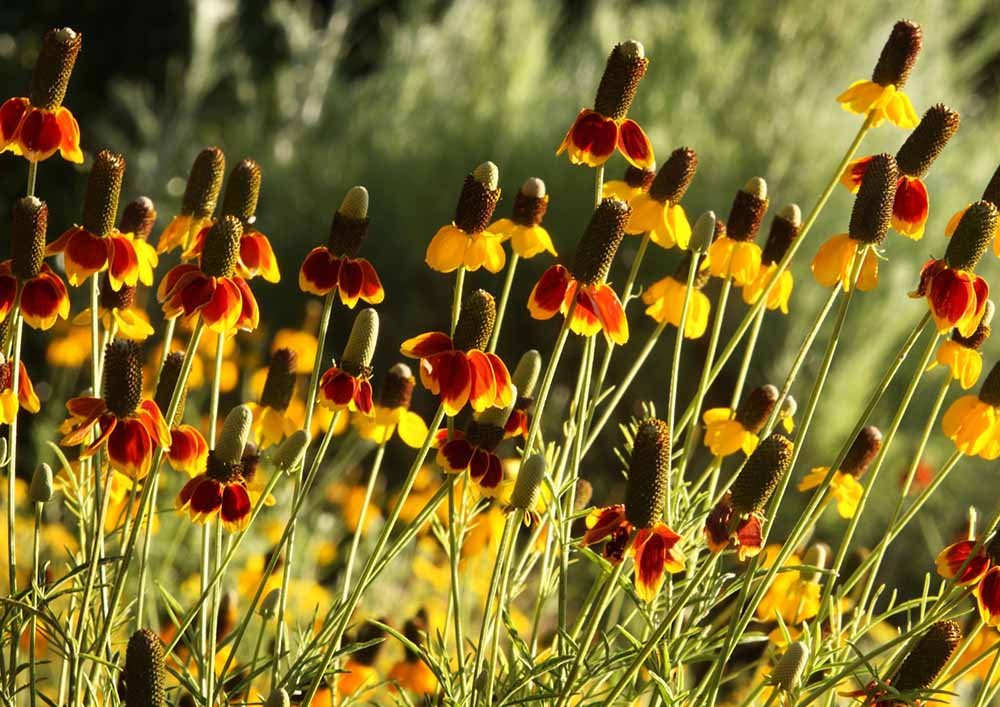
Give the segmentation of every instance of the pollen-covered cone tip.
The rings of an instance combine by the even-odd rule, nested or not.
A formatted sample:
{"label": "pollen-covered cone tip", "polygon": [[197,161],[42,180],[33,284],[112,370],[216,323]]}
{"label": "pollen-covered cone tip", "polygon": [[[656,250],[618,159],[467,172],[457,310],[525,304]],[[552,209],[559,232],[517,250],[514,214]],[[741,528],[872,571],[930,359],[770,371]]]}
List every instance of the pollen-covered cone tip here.
{"label": "pollen-covered cone tip", "polygon": [[670,462],[670,438],[668,425],[660,419],[648,418],[639,423],[634,439],[625,495],[625,514],[627,519],[634,527],[642,529],[651,527],[660,520],[666,498],[667,478]]}
{"label": "pollen-covered cone tip", "polygon": [[338,210],[334,213],[328,241],[328,248],[335,257],[346,257],[353,258],[360,248],[367,234],[369,223],[368,215],[369,207],[369,192],[364,186],[354,186],[347,191]]}
{"label": "pollen-covered cone tip", "polygon": [[785,256],[792,244],[798,236],[801,225],[801,211],[797,204],[789,204],[781,209],[779,213],[773,218],[766,242],[762,252],[762,265],[769,265],[780,262]]}
{"label": "pollen-covered cone tip", "polygon": [[920,25],[908,20],[900,20],[894,25],[878,59],[872,75],[872,81],[882,86],[894,85],[898,88],[902,88],[905,84],[922,47],[922,29]]}
{"label": "pollen-covered cone tip", "polygon": [[935,623],[919,640],[904,660],[891,684],[895,689],[904,692],[930,688],[963,638],[960,626],[955,621],[947,620]]}
{"label": "pollen-covered cone tip", "polygon": [[143,384],[142,377],[142,365],[139,346],[135,341],[120,339],[106,344],[102,386],[102,396],[109,410],[120,419],[129,416],[137,407],[141,400]]}
{"label": "pollen-covered cone tip", "polygon": [[484,290],[478,289],[469,294],[464,301],[453,338],[453,343],[456,349],[467,351],[472,349],[485,350],[492,334],[496,319],[496,303],[492,295]]}
{"label": "pollen-covered cone tip", "polygon": [[14,202],[11,235],[11,271],[20,281],[28,280],[37,276],[43,263],[46,241],[48,210],[44,202],[33,196],[26,196]]}
{"label": "pollen-covered cone tip", "polygon": [[285,689],[279,687],[272,691],[265,702],[265,707],[290,707],[291,703],[289,694]]}
{"label": "pollen-covered cone tip", "polygon": [[859,186],[851,216],[849,228],[850,238],[863,243],[877,245],[883,241],[890,225],[898,178],[898,171],[895,158],[887,153],[881,153],[872,158]]}
{"label": "pollen-covered cone tip", "polygon": [[123,155],[102,149],[97,155],[88,178],[83,211],[83,227],[95,236],[105,237],[113,231],[116,218],[121,188],[126,165],[126,161]]}
{"label": "pollen-covered cone tip", "polygon": [[234,167],[227,182],[223,199],[223,214],[239,217],[245,224],[254,221],[262,178],[261,168],[255,160],[246,157]]}
{"label": "pollen-covered cone tip", "polygon": [[793,444],[789,439],[778,433],[773,433],[758,444],[755,450],[746,461],[743,468],[731,487],[731,500],[733,508],[739,515],[747,515],[762,512],[778,483],[790,467],[793,451]]}
{"label": "pollen-covered cone tip", "polygon": [[733,201],[726,227],[728,237],[737,241],[750,241],[755,239],[769,204],[766,180],[760,177],[753,177],[737,193]]}
{"label": "pollen-covered cone tip", "polygon": [[45,33],[33,72],[30,95],[31,106],[49,110],[55,110],[63,103],[75,62],[82,46],[82,35],[69,27],[50,29]]}
{"label": "pollen-covered cone tip", "polygon": [[[156,389],[154,399],[162,414],[167,415],[170,403],[179,379],[184,359],[184,352],[172,352],[164,359]],[[183,417],[187,392],[186,388],[181,391],[173,421],[167,420],[168,424],[173,425],[178,423]]]}
{"label": "pollen-covered cone tip", "polygon": [[224,464],[234,464],[240,461],[251,432],[253,417],[251,409],[246,405],[240,405],[233,408],[229,413],[226,418],[214,449],[214,457]]}
{"label": "pollen-covered cone tip", "polygon": [[541,223],[547,211],[548,206],[547,189],[544,181],[536,177],[532,177],[525,181],[518,193],[515,195],[513,207],[512,219],[516,224],[527,227],[537,226]]}
{"label": "pollen-covered cone tip", "polygon": [[775,685],[787,691],[798,687],[810,655],[808,645],[800,640],[790,644],[776,665],[772,674],[772,679]]}
{"label": "pollen-covered cone tip", "polygon": [[639,84],[647,69],[649,60],[645,56],[645,50],[640,42],[630,39],[615,46],[609,56],[595,96],[594,110],[607,117],[617,120],[625,118],[630,108]]}
{"label": "pollen-covered cone tip", "polygon": [[853,442],[846,456],[840,466],[841,472],[857,477],[861,476],[881,449],[883,438],[881,431],[876,426],[868,425],[861,430]]}
{"label": "pollen-covered cone tip", "polygon": [[282,471],[289,472],[297,468],[303,459],[310,440],[308,435],[305,430],[299,429],[285,439],[279,446],[273,458],[273,462],[278,469]]}
{"label": "pollen-covered cone tip", "polygon": [[233,275],[237,261],[243,232],[242,222],[235,216],[227,215],[215,223],[209,230],[205,238],[201,259],[201,270],[207,275],[215,277],[229,277]]}
{"label": "pollen-covered cone tip", "polygon": [[163,647],[158,635],[152,631],[144,628],[136,631],[129,640],[126,652],[123,674],[126,690],[124,704],[128,707],[164,707],[166,703],[166,685]]}
{"label": "pollen-covered cone tip", "polygon": [[470,234],[482,232],[488,226],[500,197],[501,191],[498,186],[499,180],[499,170],[493,162],[484,162],[475,168],[473,172],[466,176],[455,211],[454,223],[457,227]]}
{"label": "pollen-covered cone tip", "polygon": [[123,233],[133,233],[136,238],[144,239],[148,237],[156,223],[157,213],[153,202],[148,196],[140,196],[125,205],[119,223],[119,230]]}
{"label": "pollen-covered cone tip", "polygon": [[742,425],[745,430],[755,433],[760,431],[770,416],[779,397],[780,393],[776,386],[769,384],[754,389],[749,392],[736,410],[735,419]]}
{"label": "pollen-covered cone tip", "polygon": [[715,237],[717,217],[714,211],[705,211],[697,219],[693,227],[689,246],[692,251],[703,254],[707,253]]}
{"label": "pollen-covered cone tip", "polygon": [[987,201],[980,201],[974,203],[966,209],[954,233],[948,243],[944,258],[949,267],[962,270],[973,271],[991,243],[997,225],[998,215],[997,206]]}
{"label": "pollen-covered cone tip", "polygon": [[540,492],[546,469],[546,461],[543,454],[538,453],[528,458],[523,464],[516,478],[510,501],[510,506],[517,509],[532,510],[536,505]]}
{"label": "pollen-covered cone tip", "polygon": [[381,386],[378,403],[382,407],[390,410],[400,408],[409,409],[415,385],[415,379],[411,367],[404,363],[395,363],[386,373]]}
{"label": "pollen-covered cone tip", "polygon": [[530,399],[534,398],[535,388],[540,377],[542,362],[540,354],[535,348],[525,352],[521,357],[512,375],[512,382],[519,392],[521,399]]}
{"label": "pollen-covered cone tip", "polygon": [[36,466],[31,479],[29,489],[29,496],[32,502],[37,503],[47,503],[51,498],[54,492],[53,479],[53,473],[51,468],[47,463],[42,463]]}
{"label": "pollen-covered cone tip", "polygon": [[907,138],[896,154],[897,165],[902,174],[913,177],[923,177],[959,127],[960,119],[959,113],[940,103],[931,107],[924,115],[920,122]]}
{"label": "pollen-covered cone tip", "polygon": [[604,198],[595,210],[588,226],[578,243],[573,263],[570,269],[574,278],[582,284],[593,285],[603,283],[606,279],[613,260],[623,239],[624,229],[632,209],[627,203],[614,198]]}
{"label": "pollen-covered cone tip", "polygon": [[374,309],[366,308],[358,312],[353,323],[350,335],[341,359],[341,368],[353,375],[358,375],[370,369],[376,346],[379,330],[379,319],[378,314]]}
{"label": "pollen-covered cone tip", "polygon": [[222,150],[216,147],[210,147],[202,150],[197,156],[191,168],[186,185],[182,203],[182,212],[200,218],[205,218],[211,216],[215,210],[225,172],[225,158]]}
{"label": "pollen-covered cone tip", "polygon": [[677,204],[682,199],[689,187],[695,175],[698,165],[697,153],[690,147],[682,147],[671,153],[667,160],[659,170],[649,188],[649,196],[660,202],[665,203]]}

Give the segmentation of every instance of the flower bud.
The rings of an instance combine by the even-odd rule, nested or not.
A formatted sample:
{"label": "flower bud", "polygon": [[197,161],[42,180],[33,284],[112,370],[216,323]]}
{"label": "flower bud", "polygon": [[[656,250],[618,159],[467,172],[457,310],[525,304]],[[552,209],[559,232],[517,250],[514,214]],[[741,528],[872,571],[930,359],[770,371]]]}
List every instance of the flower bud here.
{"label": "flower bud", "polygon": [[767,193],[767,185],[764,179],[759,177],[753,177],[737,193],[734,199],[726,225],[726,233],[730,239],[738,241],[751,241],[755,239],[769,204]]}
{"label": "flower bud", "polygon": [[920,122],[907,138],[895,155],[900,174],[912,177],[923,177],[959,127],[960,119],[959,113],[940,103],[931,107],[924,115]]}
{"label": "flower bud", "polygon": [[214,147],[203,149],[198,155],[191,168],[183,196],[181,213],[199,218],[208,218],[214,213],[221,188],[225,171],[225,158],[221,149]]}
{"label": "flower bud", "polygon": [[541,371],[541,356],[537,350],[532,349],[525,352],[521,357],[512,376],[512,382],[518,391],[522,400],[533,400],[535,390]]}
{"label": "flower bud", "polygon": [[354,376],[360,376],[370,370],[379,332],[379,318],[377,312],[369,307],[359,311],[354,320],[349,338],[341,358],[341,368]]}
{"label": "flower bud", "polygon": [[639,83],[647,70],[648,64],[643,45],[634,39],[615,45],[609,56],[594,100],[594,110],[604,116],[616,120],[625,118],[633,100]]}
{"label": "flower bud", "polygon": [[214,277],[231,277],[235,271],[241,241],[243,234],[243,225],[239,219],[228,214],[211,226],[205,237],[200,263],[202,272],[207,275]]}
{"label": "flower bud", "polygon": [[881,431],[872,424],[863,428],[853,442],[846,456],[840,466],[840,472],[848,474],[857,478],[864,474],[871,462],[881,449],[883,438]]}
{"label": "flower bud", "polygon": [[678,204],[682,199],[689,187],[695,175],[698,165],[697,153],[690,147],[682,147],[673,152],[657,173],[649,188],[649,196],[662,203]]}
{"label": "flower bud", "polygon": [[515,481],[510,500],[510,506],[517,509],[528,510],[533,510],[537,503],[546,470],[546,461],[544,455],[539,453],[530,457],[523,463]]}
{"label": "flower bud", "polygon": [[84,203],[82,227],[95,236],[104,237],[113,232],[126,163],[123,155],[106,150],[101,150],[96,157],[88,179]]}
{"label": "flower bud", "polygon": [[130,707],[162,707],[166,706],[165,685],[164,650],[159,637],[150,629],[140,629],[133,634],[129,640],[126,652],[123,674],[126,690],[126,698],[124,702]]}
{"label": "flower bud", "polygon": [[255,160],[247,158],[240,161],[232,171],[228,181],[223,199],[223,214],[236,216],[245,224],[254,223],[262,176],[261,168]]}
{"label": "flower bud", "polygon": [[747,460],[731,488],[732,495],[731,500],[734,511],[740,515],[748,515],[762,512],[778,483],[790,468],[793,452],[793,443],[779,433],[773,433],[760,442],[755,450]]}
{"label": "flower bud", "polygon": [[155,224],[157,214],[153,202],[149,197],[141,196],[129,202],[124,208],[119,223],[119,231],[123,233],[132,233],[136,239],[147,239]]}
{"label": "flower bud", "polygon": [[69,27],[48,30],[44,36],[34,69],[30,93],[30,102],[33,107],[54,111],[62,105],[76,60],[82,46],[82,35]]}
{"label": "flower bud", "polygon": [[530,178],[522,186],[520,190],[515,196],[514,200],[512,220],[515,224],[525,227],[531,227],[539,225],[542,221],[547,210],[549,200],[547,195],[545,183],[540,178]]}
{"label": "flower bud", "polygon": [[253,420],[252,410],[246,405],[240,405],[233,408],[227,416],[217,442],[213,451],[216,458],[223,464],[235,464],[240,462],[250,434]]}
{"label": "flower bud", "polygon": [[706,211],[699,216],[693,227],[689,245],[692,252],[703,254],[707,253],[715,237],[716,223],[716,214],[712,211]]}
{"label": "flower bud", "polygon": [[664,422],[654,418],[648,418],[639,423],[634,439],[625,495],[625,514],[627,519],[635,528],[642,529],[651,527],[661,519],[666,498],[667,480],[670,463],[670,445],[669,426]]}
{"label": "flower bud", "polygon": [[105,351],[105,359],[103,373],[102,396],[109,410],[119,419],[126,418],[134,412],[141,400],[143,384],[140,351],[139,345],[134,341],[118,339],[107,344]]}
{"label": "flower bud", "polygon": [[280,444],[273,458],[273,462],[278,469],[285,472],[290,472],[294,470],[301,464],[309,444],[309,437],[305,430],[299,429],[289,436]]}
{"label": "flower bud", "polygon": [[826,569],[828,559],[831,553],[830,547],[824,543],[814,543],[807,551],[803,560],[803,564],[811,567],[815,567],[817,571],[807,572],[802,572],[802,579],[806,581],[813,582],[817,582],[822,574],[818,571]]}
{"label": "flower bud", "polygon": [[872,81],[882,86],[893,85],[901,89],[905,84],[922,47],[922,30],[919,24],[908,20],[901,20],[895,24],[886,43],[883,48],[872,74]]}
{"label": "flower bud", "polygon": [[960,270],[973,271],[991,243],[997,225],[998,215],[997,206],[987,201],[980,201],[968,206],[948,243],[944,258],[949,267]]}
{"label": "flower bud", "polygon": [[889,228],[898,179],[898,172],[895,160],[890,154],[882,153],[872,158],[860,184],[853,207],[849,228],[849,236],[857,241],[868,244],[878,245],[882,243]]}
{"label": "flower bud", "polygon": [[484,290],[478,289],[468,295],[463,304],[453,337],[453,344],[456,349],[467,352],[474,349],[485,350],[494,329],[496,317],[496,305],[493,296]]}
{"label": "flower bud", "polygon": [[957,623],[950,620],[936,622],[920,638],[908,655],[904,659],[891,683],[896,690],[903,692],[926,689],[932,686],[940,673],[947,663],[962,639],[962,631]]}
{"label": "flower bud", "polygon": [[46,204],[34,196],[26,196],[16,201],[13,208],[13,220],[11,234],[11,273],[22,282],[36,277],[41,270],[45,255],[48,209]]}
{"label": "flower bud", "polygon": [[410,367],[404,363],[397,363],[388,370],[382,384],[379,397],[379,406],[391,410],[399,408],[409,410],[415,385],[415,378]]}
{"label": "flower bud", "polygon": [[32,502],[42,504],[47,503],[51,498],[54,492],[53,481],[53,473],[51,468],[48,464],[42,463],[35,467],[30,483],[29,492],[29,496]]}
{"label": "flower bud", "polygon": [[744,429],[755,434],[761,430],[772,412],[780,394],[778,390],[774,385],[768,384],[750,391],[736,410],[735,419],[742,425]]}
{"label": "flower bud", "polygon": [[260,398],[260,404],[283,413],[288,408],[295,390],[296,377],[297,353],[289,348],[280,348],[272,353],[267,374]]}
{"label": "flower bud", "polygon": [[790,644],[775,667],[772,675],[772,679],[775,685],[787,691],[794,689],[800,684],[802,676],[810,655],[809,647],[801,641]]}
{"label": "flower bud", "polygon": [[331,226],[328,242],[328,249],[333,256],[340,258],[354,258],[367,234],[369,223],[368,213],[369,205],[369,194],[366,188],[362,186],[353,186],[346,194],[342,201],[340,208],[335,212]]}
{"label": "flower bud", "polygon": [[602,283],[606,280],[612,262],[622,241],[625,227],[631,212],[630,205],[615,198],[604,198],[594,211],[588,227],[578,243],[574,260],[570,269],[574,279],[585,285],[594,285]]}
{"label": "flower bud", "polygon": [[772,220],[769,234],[762,252],[761,262],[765,266],[780,262],[785,256],[792,244],[798,236],[801,225],[801,212],[797,204],[790,204],[782,209]]}
{"label": "flower bud", "polygon": [[488,226],[500,197],[501,191],[498,186],[499,178],[499,170],[493,162],[484,162],[475,168],[466,178],[455,210],[454,225],[469,234],[481,233]]}

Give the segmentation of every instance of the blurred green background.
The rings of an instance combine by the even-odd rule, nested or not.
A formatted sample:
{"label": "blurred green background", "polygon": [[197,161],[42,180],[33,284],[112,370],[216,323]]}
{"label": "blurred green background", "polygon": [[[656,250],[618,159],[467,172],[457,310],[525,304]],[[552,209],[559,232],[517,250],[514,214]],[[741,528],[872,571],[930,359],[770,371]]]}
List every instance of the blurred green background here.
{"label": "blurred green background", "polygon": [[[799,471],[831,461],[873,384],[927,305],[907,298],[923,259],[944,252],[943,226],[952,212],[978,197],[997,164],[999,25],[987,21],[988,4],[979,2],[608,2],[454,1],[333,3],[289,0],[167,0],[158,3],[34,1],[3,4],[0,18],[0,82],[5,96],[25,93],[40,36],[50,26],[69,24],[84,34],[84,45],[66,102],[78,117],[87,158],[104,146],[128,156],[126,198],[148,193],[158,205],[161,229],[176,211],[191,160],[206,144],[223,147],[231,165],[250,155],[265,168],[258,224],[272,238],[284,274],[280,285],[254,284],[271,329],[300,322],[306,298],[297,290],[297,268],[307,250],[325,240],[332,212],[349,186],[363,183],[370,190],[372,228],[362,253],[375,263],[387,290],[377,370],[393,364],[399,341],[424,330],[446,327],[453,278],[429,271],[422,258],[434,230],[451,219],[463,176],[484,159],[498,163],[505,195],[496,214],[509,215],[513,194],[529,175],[544,178],[552,198],[546,222],[562,255],[569,256],[589,216],[593,173],[553,154],[579,107],[589,105],[610,46],[630,36],[643,41],[651,63],[631,112],[647,130],[661,159],[682,144],[698,150],[701,167],[684,203],[692,217],[709,208],[725,217],[735,190],[755,174],[768,179],[774,209],[792,201],[809,210],[862,120],[840,109],[833,98],[852,81],[867,77],[894,20],[906,16],[925,26],[925,45],[907,89],[919,114],[940,100],[962,112],[962,127],[927,177],[933,205],[927,235],[919,243],[889,235],[879,290],[857,298]],[[960,525],[968,502],[993,512],[997,471],[984,462],[965,460],[938,498],[887,558],[886,574],[916,592],[941,543]],[[822,237],[846,230],[852,198],[838,187],[794,269],[797,285],[789,317],[769,313],[747,384],[780,383],[824,294],[810,278],[807,265]],[[859,538],[864,543],[878,537],[896,498],[896,480],[907,460],[942,372],[930,375],[889,458]],[[551,349],[556,323],[531,321],[523,308],[528,290],[549,262],[544,257],[522,263],[499,351],[512,366],[525,348]],[[53,158],[41,167],[37,190],[51,205],[50,239],[79,217],[86,171]],[[662,340],[618,417],[621,422],[647,397],[664,409],[672,330]],[[585,473],[598,487],[597,501],[618,500],[609,482],[619,478],[614,432],[589,457]],[[615,358],[610,381],[620,376],[652,328],[636,301],[632,306],[633,342]],[[0,156],[0,191],[7,206],[24,188],[24,162]],[[647,284],[671,271],[679,255],[653,248],[638,279]],[[860,154],[897,150],[906,133],[886,124],[867,139]],[[826,342],[824,329],[794,391],[803,403]],[[571,344],[553,404],[564,405],[573,379],[578,343]],[[705,343],[688,345],[681,400],[687,401]],[[910,361],[873,422],[885,426],[913,369]],[[712,389],[708,404],[726,403],[738,360]],[[626,240],[611,277],[622,282],[639,241]],[[936,432],[927,459],[937,465],[951,452],[951,444]],[[338,310],[329,344],[339,352],[350,317]],[[844,524],[830,511],[820,532],[835,544]],[[466,284],[497,291],[502,280],[481,271]],[[33,335],[27,342],[28,360],[41,357],[43,339]],[[736,296],[727,319],[734,326],[746,309]],[[625,164],[617,156],[608,165],[608,177],[619,178]],[[989,278],[1000,270],[991,254],[980,269]],[[794,502],[778,518],[779,527],[795,520]],[[985,346],[988,367],[998,347]]]}

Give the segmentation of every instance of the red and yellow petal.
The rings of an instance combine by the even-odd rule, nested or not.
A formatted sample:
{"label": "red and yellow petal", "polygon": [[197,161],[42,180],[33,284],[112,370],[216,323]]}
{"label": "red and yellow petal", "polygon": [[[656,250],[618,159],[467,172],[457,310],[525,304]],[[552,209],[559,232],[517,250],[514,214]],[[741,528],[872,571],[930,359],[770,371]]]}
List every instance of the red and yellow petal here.
{"label": "red and yellow petal", "polygon": [[649,602],[653,601],[659,592],[667,572],[678,572],[684,569],[684,557],[676,547],[680,540],[679,536],[661,522],[652,528],[639,530],[632,547],[635,557],[635,585],[637,594],[642,601]]}
{"label": "red and yellow petal", "polygon": [[597,543],[609,536],[620,527],[626,524],[624,504],[617,504],[607,507],[592,509],[585,519],[586,531],[582,540],[583,544],[587,546]]}
{"label": "red and yellow petal", "polygon": [[354,402],[359,383],[357,378],[336,367],[332,367],[323,374],[320,381],[318,394],[319,402],[329,409],[336,410],[347,409]]}
{"label": "red and yellow petal", "polygon": [[[986,553],[981,550],[975,556],[971,554],[977,542],[969,540],[964,540],[948,546],[941,551],[935,560],[938,574],[947,579],[955,579],[957,584],[961,586],[971,584],[980,580],[990,567],[990,561]],[[959,577],[959,570],[964,566],[965,568]]]}
{"label": "red and yellow petal", "polygon": [[929,197],[926,187],[920,178],[915,177],[903,176],[898,181],[892,213],[892,227],[898,232],[914,240],[922,238],[929,211]]}
{"label": "red and yellow petal", "polygon": [[83,155],[80,145],[80,130],[77,120],[70,110],[64,106],[60,106],[55,112],[61,135],[61,140],[59,146],[60,155],[69,162],[79,164],[83,163]]}
{"label": "red and yellow petal", "polygon": [[639,169],[651,169],[655,163],[655,157],[651,143],[641,127],[637,122],[631,119],[625,119],[618,125],[618,132],[617,147],[628,162]]}
{"label": "red and yellow petal", "polygon": [[109,462],[111,467],[132,479],[142,479],[148,474],[152,459],[153,441],[146,427],[141,420],[134,418],[118,419],[107,438],[106,446]]}
{"label": "red and yellow petal", "polygon": [[762,549],[763,535],[761,521],[759,517],[755,515],[751,515],[740,523],[736,530],[735,535],[736,542],[738,546],[738,557],[741,562],[753,557],[760,553]]}
{"label": "red and yellow petal", "polygon": [[730,538],[728,528],[733,512],[731,505],[724,501],[717,504],[709,514],[706,519],[704,530],[705,539],[710,552],[717,554],[722,552],[728,547]]}
{"label": "red and yellow petal", "polygon": [[275,254],[267,237],[258,231],[251,229],[242,236],[240,243],[238,266],[238,273],[246,279],[250,279],[258,275],[268,282],[277,283],[280,279],[280,273]]}
{"label": "red and yellow petal", "polygon": [[363,282],[361,294],[361,299],[370,304],[380,304],[384,299],[384,290],[379,277],[375,269],[369,261],[363,258],[359,258],[354,261],[359,264],[362,270],[363,276]]}
{"label": "red and yellow petal", "polygon": [[514,391],[509,371],[503,361],[496,354],[488,353],[486,355],[489,362],[496,385],[496,396],[494,400],[494,406],[504,408],[511,404],[513,400]]}
{"label": "red and yellow petal", "polygon": [[[58,318],[67,319],[70,311],[70,301],[65,283],[45,264],[38,276],[23,283],[20,305],[20,310],[25,322],[35,330],[46,330],[52,327]],[[6,287],[1,283],[0,290],[3,294],[0,298],[0,312],[5,308],[8,312],[10,307],[6,303]]]}
{"label": "red and yellow petal", "polygon": [[992,567],[985,575],[973,592],[976,597],[981,619],[988,626],[1000,626],[1000,567]]}
{"label": "red and yellow petal", "polygon": [[17,146],[16,152],[32,162],[39,162],[48,159],[59,149],[63,142],[62,128],[55,112],[45,109],[29,106],[25,111],[18,125],[12,142]]}
{"label": "red and yellow petal", "polygon": [[499,458],[494,454],[477,448],[474,453],[469,466],[470,477],[478,486],[481,493],[488,497],[494,496],[498,493],[503,477],[502,465]]}
{"label": "red and yellow petal", "polygon": [[432,393],[439,395],[447,415],[454,416],[462,409],[469,400],[472,392],[473,372],[467,355],[460,351],[449,351],[427,358],[421,359],[421,381]]}
{"label": "red and yellow petal", "polygon": [[596,312],[604,332],[609,340],[620,346],[626,344],[629,338],[629,328],[623,307],[616,293],[608,284],[602,283],[590,289],[590,295],[596,307]]}
{"label": "red and yellow petal", "polygon": [[444,442],[439,448],[435,459],[440,467],[450,473],[459,473],[468,469],[476,450],[469,442],[461,437]]}
{"label": "red and yellow petal", "polygon": [[[615,121],[589,109],[582,109],[568,131],[556,153],[558,155],[566,151],[572,164],[583,164],[594,167],[604,164],[610,157],[619,144],[619,128]],[[632,136],[630,144],[636,140]]]}
{"label": "red and yellow petal", "polygon": [[453,350],[453,343],[450,337],[442,332],[428,332],[404,341],[400,348],[401,353],[405,356],[412,358],[426,358],[444,352]]}
{"label": "red and yellow petal", "polygon": [[315,248],[307,254],[300,268],[299,275],[299,286],[302,291],[318,295],[324,296],[337,287],[341,263],[340,259],[332,255],[326,246]]}
{"label": "red and yellow petal", "polygon": [[183,472],[193,477],[205,469],[208,452],[207,442],[199,431],[190,425],[182,424],[171,431],[171,438],[169,450],[167,457],[169,463],[175,470]]}
{"label": "red and yellow petal", "polygon": [[178,510],[186,510],[193,522],[205,522],[221,508],[223,499],[224,485],[206,475],[202,474],[187,482],[178,495],[176,503]]}
{"label": "red and yellow petal", "polygon": [[856,193],[867,170],[873,157],[869,156],[851,161],[847,166],[841,176],[839,181],[844,186],[852,193]]}
{"label": "red and yellow petal", "polygon": [[139,282],[140,268],[139,257],[131,238],[122,235],[117,232],[106,237],[108,257],[108,277],[109,283],[114,291],[118,291],[123,285],[134,286]]}
{"label": "red and yellow petal", "polygon": [[249,286],[249,283],[241,277],[235,276],[229,279],[238,290],[240,294],[240,312],[235,325],[235,328],[245,331],[252,331],[256,329],[259,324],[260,313],[258,304],[254,295]]}
{"label": "red and yellow petal", "polygon": [[18,127],[25,113],[30,107],[30,100],[25,97],[16,97],[6,100],[0,107],[0,152],[8,150],[20,155],[20,149],[14,141]]}
{"label": "red and yellow petal", "polygon": [[527,305],[532,318],[540,320],[546,320],[552,317],[560,311],[563,305],[571,280],[568,270],[561,265],[555,265],[545,271],[532,290]]}
{"label": "red and yellow petal", "polygon": [[219,510],[219,516],[224,529],[230,532],[235,532],[243,530],[248,526],[252,507],[250,495],[246,486],[241,483],[231,483],[225,485]]}
{"label": "red and yellow petal", "polygon": [[78,286],[93,274],[106,268],[109,261],[109,243],[107,239],[97,237],[81,227],[74,226],[62,234],[58,239],[47,246],[46,255],[63,254],[65,259],[65,269],[69,285]]}

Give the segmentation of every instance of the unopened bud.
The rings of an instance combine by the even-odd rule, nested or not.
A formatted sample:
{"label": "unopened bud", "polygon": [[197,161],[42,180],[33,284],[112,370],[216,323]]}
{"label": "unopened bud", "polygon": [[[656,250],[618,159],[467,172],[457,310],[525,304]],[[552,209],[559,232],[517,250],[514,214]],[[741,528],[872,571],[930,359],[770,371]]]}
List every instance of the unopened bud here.
{"label": "unopened bud", "polygon": [[863,427],[853,442],[845,458],[840,467],[841,472],[857,478],[864,474],[870,464],[882,447],[883,436],[880,430],[873,425]]}
{"label": "unopened bud", "polygon": [[744,429],[755,434],[760,431],[771,414],[778,400],[780,393],[774,385],[769,384],[757,388],[751,391],[736,410],[735,419],[742,425]]}
{"label": "unopened bud", "polygon": [[510,501],[511,507],[526,510],[534,509],[538,499],[546,470],[546,461],[543,454],[535,454],[527,459],[522,465],[515,482]]}
{"label": "unopened bud", "polygon": [[157,217],[154,204],[149,197],[141,196],[131,201],[124,207],[119,224],[119,231],[123,233],[132,233],[136,239],[147,239],[153,228]]}
{"label": "unopened bud", "polygon": [[789,691],[799,686],[807,663],[809,659],[810,653],[808,646],[801,641],[790,644],[775,667],[772,676],[773,683],[784,690]]}
{"label": "unopened bud", "polygon": [[273,618],[276,614],[281,595],[281,588],[275,587],[266,594],[259,607],[258,611],[259,615],[266,619]]}
{"label": "unopened bud", "polygon": [[542,362],[540,354],[537,350],[532,349],[525,352],[521,357],[512,375],[512,382],[519,392],[521,399],[530,400],[534,398],[535,388],[540,377]]}
{"label": "unopened bud", "polygon": [[706,211],[699,216],[692,229],[692,234],[689,243],[690,249],[694,252],[703,254],[707,253],[715,237],[716,221],[716,214],[712,211]]}
{"label": "unopened bud", "polygon": [[42,463],[35,467],[31,480],[29,490],[29,496],[32,502],[42,504],[47,503],[51,498],[54,492],[53,481],[53,473],[51,468],[48,464]]}
{"label": "unopened bud", "polygon": [[359,376],[370,370],[379,332],[379,319],[378,314],[374,309],[366,308],[358,312],[352,326],[351,332],[341,358],[341,368],[354,376]]}
{"label": "unopened bud", "polygon": [[274,456],[273,461],[276,467],[281,471],[290,472],[298,468],[304,458],[309,442],[309,437],[305,430],[299,429],[289,436],[280,444]]}
{"label": "unopened bud", "polygon": [[240,405],[233,408],[227,416],[224,423],[216,445],[214,449],[214,456],[224,464],[234,464],[240,461],[250,435],[253,419],[252,410],[246,405]]}

